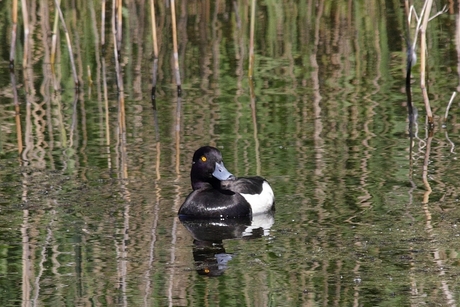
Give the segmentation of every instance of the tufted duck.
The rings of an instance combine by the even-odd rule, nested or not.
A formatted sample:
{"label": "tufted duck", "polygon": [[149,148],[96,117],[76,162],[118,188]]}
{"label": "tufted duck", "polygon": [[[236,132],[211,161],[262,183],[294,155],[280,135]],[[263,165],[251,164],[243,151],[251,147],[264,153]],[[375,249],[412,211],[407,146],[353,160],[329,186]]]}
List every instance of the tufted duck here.
{"label": "tufted duck", "polygon": [[267,181],[261,177],[246,177],[236,178],[225,168],[220,151],[216,148],[208,146],[200,147],[194,154],[190,176],[193,190],[188,196],[180,208],[178,214],[181,219],[235,218],[247,216],[252,217],[258,214],[274,210],[274,193]]}

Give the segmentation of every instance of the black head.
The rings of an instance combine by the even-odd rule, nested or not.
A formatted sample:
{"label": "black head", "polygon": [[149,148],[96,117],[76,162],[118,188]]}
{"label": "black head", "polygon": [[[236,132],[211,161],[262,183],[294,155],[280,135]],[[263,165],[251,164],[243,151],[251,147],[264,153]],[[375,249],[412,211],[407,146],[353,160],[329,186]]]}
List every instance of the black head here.
{"label": "black head", "polygon": [[216,189],[220,189],[220,180],[227,180],[234,177],[224,166],[221,153],[218,149],[210,146],[204,146],[195,151],[193,158],[191,172],[191,177],[192,187],[194,190],[202,188],[209,184]]}

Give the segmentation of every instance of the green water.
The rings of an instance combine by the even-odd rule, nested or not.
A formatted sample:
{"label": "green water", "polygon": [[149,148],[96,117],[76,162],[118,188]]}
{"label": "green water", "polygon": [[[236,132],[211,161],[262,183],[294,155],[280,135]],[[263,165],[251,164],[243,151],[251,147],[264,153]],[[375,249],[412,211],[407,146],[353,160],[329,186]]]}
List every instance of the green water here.
{"label": "green water", "polygon": [[[156,4],[160,53],[155,111],[151,100],[153,52],[148,3],[123,1],[123,38],[121,52],[124,93],[118,96],[111,27],[111,2],[107,4],[105,56],[100,45],[101,1],[62,3],[62,7],[72,40],[77,70],[82,86],[76,94],[64,32],[60,33],[55,77],[49,66],[51,32],[55,7],[31,1],[31,47],[27,69],[22,68],[24,45],[22,16],[19,20],[14,80],[20,105],[18,122],[15,117],[14,90],[8,70],[9,44],[2,54],[0,104],[0,306],[213,306],[456,306],[460,296],[458,180],[458,100],[454,99],[445,127],[442,121],[449,99],[458,86],[458,60],[455,41],[457,10],[453,9],[431,21],[428,33],[428,88],[436,126],[430,138],[426,128],[422,94],[419,88],[420,64],[413,68],[413,97],[419,113],[413,143],[409,138],[404,84],[405,70],[404,11],[398,2],[276,1],[258,2],[255,29],[255,66],[252,92],[248,71],[250,5],[244,1],[177,2],[179,61],[181,66],[182,96],[177,95],[172,65],[171,15],[164,3]],[[177,218],[176,212],[190,191],[189,172],[193,152],[202,145],[216,146],[222,151],[226,167],[236,175],[261,175],[271,182],[276,198],[276,211],[269,229],[248,231],[245,224],[234,226],[238,235],[209,247],[195,243],[193,235]],[[207,247],[209,260],[222,259],[214,277],[203,275],[208,268],[201,258]],[[3,18],[1,40],[11,42],[11,17]],[[221,225],[208,229],[207,233],[223,233],[228,229]],[[3,16],[12,16],[9,4],[0,8]]]}

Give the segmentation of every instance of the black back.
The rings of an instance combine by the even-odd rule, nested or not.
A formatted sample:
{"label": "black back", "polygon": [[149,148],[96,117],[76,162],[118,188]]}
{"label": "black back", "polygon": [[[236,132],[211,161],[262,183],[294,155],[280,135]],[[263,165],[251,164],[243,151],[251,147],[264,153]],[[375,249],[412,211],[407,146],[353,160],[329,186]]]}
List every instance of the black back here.
{"label": "black back", "polygon": [[230,190],[238,193],[249,194],[260,194],[262,191],[263,184],[265,180],[264,178],[257,176],[252,177],[239,177],[233,180],[226,180],[221,182],[221,188],[226,190]]}

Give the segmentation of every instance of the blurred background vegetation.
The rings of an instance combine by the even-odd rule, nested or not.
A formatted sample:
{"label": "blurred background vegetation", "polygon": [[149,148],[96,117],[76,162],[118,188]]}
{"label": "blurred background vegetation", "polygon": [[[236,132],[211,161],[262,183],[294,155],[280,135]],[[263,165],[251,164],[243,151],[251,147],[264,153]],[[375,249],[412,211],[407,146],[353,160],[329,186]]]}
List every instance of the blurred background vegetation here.
{"label": "blurred background vegetation", "polygon": [[[454,102],[445,127],[440,121],[453,91],[458,89],[459,43],[458,1],[435,1],[433,12],[447,5],[447,12],[430,21],[428,32],[428,85],[436,126],[430,141],[424,125],[424,109],[419,84],[419,65],[413,70],[413,96],[419,115],[413,143],[409,139],[404,85],[406,54],[404,1],[257,1],[255,25],[255,69],[252,89],[248,78],[250,1],[176,1],[178,55],[183,90],[180,98],[175,87],[170,1],[155,1],[159,53],[155,100],[152,107],[153,47],[149,1],[121,1],[122,37],[119,59],[121,74],[117,76],[113,32],[113,7],[119,2],[62,0],[60,5],[72,45],[80,88],[76,90],[66,38],[60,22],[57,34],[56,62],[53,69],[50,63],[56,2],[27,0],[19,2],[13,72],[8,71],[13,27],[13,1],[0,5],[2,49],[0,83],[0,306],[26,305],[69,306],[101,305],[286,306],[313,305],[404,305],[433,304],[454,305],[459,298],[458,237],[458,165],[455,145],[459,143],[458,102]],[[255,240],[226,241],[226,249],[235,254],[223,276],[207,280],[194,272],[191,237],[176,219],[177,210],[190,189],[188,175],[191,156],[196,148],[209,143],[222,149],[227,168],[239,175],[263,175],[273,184],[277,200],[276,221],[270,236]],[[429,189],[423,179],[424,164],[429,177]],[[27,38],[24,33],[26,19],[31,32]],[[423,2],[413,1],[418,12]],[[27,16],[22,15],[24,3],[27,7]]]}

